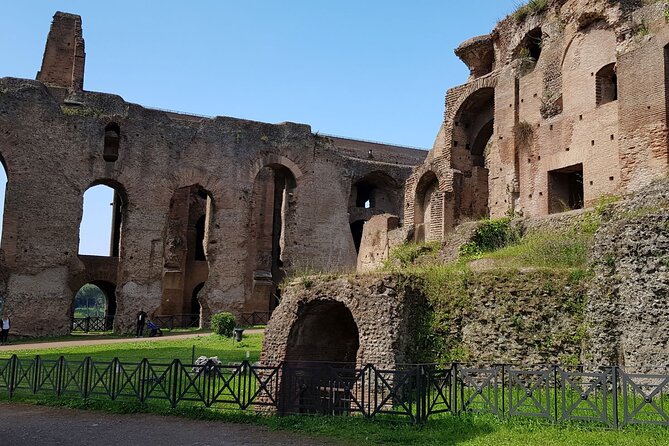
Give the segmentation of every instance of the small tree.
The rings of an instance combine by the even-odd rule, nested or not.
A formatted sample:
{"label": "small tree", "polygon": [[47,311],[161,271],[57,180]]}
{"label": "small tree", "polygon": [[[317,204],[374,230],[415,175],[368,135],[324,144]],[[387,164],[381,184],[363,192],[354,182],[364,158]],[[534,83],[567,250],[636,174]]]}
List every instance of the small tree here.
{"label": "small tree", "polygon": [[233,333],[236,323],[235,316],[228,312],[215,313],[211,318],[211,328],[214,333],[224,336],[228,337],[232,337]]}

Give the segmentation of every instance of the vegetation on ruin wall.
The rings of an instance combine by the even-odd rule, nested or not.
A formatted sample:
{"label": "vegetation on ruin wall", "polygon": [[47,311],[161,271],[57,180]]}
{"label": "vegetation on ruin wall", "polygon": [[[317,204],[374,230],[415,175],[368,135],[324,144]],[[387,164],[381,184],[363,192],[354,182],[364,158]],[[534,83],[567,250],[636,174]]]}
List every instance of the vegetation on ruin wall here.
{"label": "vegetation on ruin wall", "polygon": [[[427,298],[429,310],[412,318],[418,337],[417,349],[423,349],[422,360],[432,359],[442,362],[476,360],[483,361],[515,360],[511,352],[507,358],[494,357],[507,346],[497,345],[496,353],[487,354],[484,345],[476,353],[462,340],[462,328],[473,322],[484,330],[486,326],[498,333],[499,342],[507,342],[509,349],[526,347],[537,360],[559,360],[564,363],[578,363],[586,334],[584,319],[587,285],[591,274],[588,257],[595,233],[601,223],[605,210],[616,198],[605,197],[593,211],[585,213],[575,222],[565,227],[524,232],[522,226],[509,218],[482,221],[469,244],[461,245],[458,261],[446,264],[440,260],[440,245],[431,243],[404,245],[393,250],[386,267],[422,290]],[[487,339],[487,346],[497,340]],[[485,336],[477,335],[483,342]]]}
{"label": "vegetation on ruin wall", "polygon": [[518,22],[523,21],[527,16],[539,14],[543,12],[547,9],[549,0],[530,0],[526,3],[518,5],[512,15]]}

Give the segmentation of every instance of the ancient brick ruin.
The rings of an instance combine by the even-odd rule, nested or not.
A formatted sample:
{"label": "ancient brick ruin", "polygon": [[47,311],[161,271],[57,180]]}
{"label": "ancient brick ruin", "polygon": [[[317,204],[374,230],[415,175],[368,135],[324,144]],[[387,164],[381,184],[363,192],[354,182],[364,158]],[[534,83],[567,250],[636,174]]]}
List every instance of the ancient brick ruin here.
{"label": "ancient brick ruin", "polygon": [[[80,16],[58,13],[54,16],[38,80],[0,78],[0,155],[8,177],[1,253],[0,281],[7,311],[13,312],[13,331],[18,335],[51,335],[69,333],[74,293],[85,283],[97,284],[107,295],[108,313],[115,314],[114,329],[121,332],[130,331],[140,307],[152,316],[185,314],[200,310],[205,325],[211,313],[226,310],[238,314],[267,314],[274,308],[277,285],[285,275],[297,270],[355,270],[363,222],[378,213],[401,214],[404,182],[427,155],[425,151],[343,138],[318,136],[308,125],[290,123],[270,124],[224,117],[209,118],[151,109],[125,102],[120,96],[84,91],[84,43]],[[83,192],[100,183],[115,189],[113,224],[109,257],[78,255]]]}
{"label": "ancient brick ruin", "polygon": [[[472,72],[466,84],[448,90],[444,119],[431,152],[312,133],[310,126],[292,123],[270,124],[219,116],[211,118],[153,109],[126,102],[117,95],[84,91],[84,43],[80,16],[56,13],[37,80],[0,78],[0,158],[8,176],[0,260],[0,290],[13,317],[15,332],[21,335],[59,335],[70,331],[73,297],[82,284],[93,283],[105,290],[117,332],[128,332],[140,307],[153,316],[200,312],[205,325],[213,312],[231,311],[240,316],[273,312],[280,281],[289,274],[305,271],[370,271],[382,264],[391,247],[408,241],[441,240],[459,223],[484,217],[518,216],[533,217],[592,206],[605,195],[639,191],[668,169],[669,61],[669,11],[664,3],[627,0],[550,0],[544,9],[503,19],[490,34],[469,39],[455,50]],[[408,327],[402,293],[390,279],[369,279],[364,285],[323,283],[315,288],[292,286],[267,331],[266,360],[317,359],[302,353],[328,350],[329,360],[375,361],[389,365],[403,361]],[[115,189],[114,216],[109,257],[78,255],[83,192],[100,183]],[[313,336],[323,327],[337,327],[349,334],[340,345]]]}
{"label": "ancient brick ruin", "polygon": [[406,182],[404,225],[415,226],[415,240],[439,240],[459,222],[489,216],[521,215],[531,217],[591,206],[602,196],[642,190],[652,179],[666,174],[669,161],[667,141],[667,116],[669,112],[669,28],[666,2],[554,0],[536,14],[512,15],[501,21],[490,34],[473,38],[461,44],[455,52],[471,70],[467,83],[449,90],[446,96],[445,119],[426,162]]}

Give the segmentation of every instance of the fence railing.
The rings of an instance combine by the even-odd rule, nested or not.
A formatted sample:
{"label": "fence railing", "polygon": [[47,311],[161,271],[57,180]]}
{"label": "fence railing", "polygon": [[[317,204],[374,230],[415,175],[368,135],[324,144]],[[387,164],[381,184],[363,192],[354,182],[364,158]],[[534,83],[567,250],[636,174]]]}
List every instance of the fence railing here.
{"label": "fence railing", "polygon": [[151,317],[151,319],[156,325],[162,329],[171,330],[175,328],[198,328],[200,324],[200,315],[195,313],[193,314],[160,315]]}
{"label": "fence railing", "polygon": [[241,313],[241,319],[242,325],[250,326],[259,325],[267,325],[268,322],[271,316],[271,312],[252,312],[248,313]]}
{"label": "fence railing", "polygon": [[101,317],[72,317],[72,326],[71,331],[75,332],[80,331],[84,332],[99,331],[109,331],[113,329],[114,316],[105,316]]}
{"label": "fence railing", "polygon": [[609,367],[590,371],[564,366],[551,366],[528,368],[500,365],[483,368],[454,364],[447,368],[430,365],[415,365],[386,369],[369,364],[362,367],[351,364],[316,362],[284,362],[275,366],[256,365],[247,361],[226,365],[216,364],[194,365],[180,360],[127,362],[116,358],[110,361],[98,361],[89,357],[81,361],[70,361],[63,357],[51,359],[13,357],[0,359],[0,393],[10,397],[41,394],[62,397],[132,401],[164,401],[172,407],[188,404],[227,410],[273,410],[281,414],[315,413],[325,415],[356,415],[371,418],[386,414],[420,423],[443,414],[484,413],[505,417],[543,418],[556,423],[575,421],[591,422],[613,428],[634,424],[655,424],[669,426],[669,375],[628,373],[621,367]]}

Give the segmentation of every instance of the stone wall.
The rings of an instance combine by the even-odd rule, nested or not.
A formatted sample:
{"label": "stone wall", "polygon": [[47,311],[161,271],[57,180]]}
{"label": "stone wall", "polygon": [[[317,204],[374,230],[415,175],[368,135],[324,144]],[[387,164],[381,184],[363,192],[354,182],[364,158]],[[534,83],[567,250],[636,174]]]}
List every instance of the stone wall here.
{"label": "stone wall", "polygon": [[[507,215],[539,216],[594,205],[601,196],[640,190],[666,171],[669,164],[667,139],[669,43],[669,26],[665,20],[664,3],[593,0],[550,0],[543,11],[522,17],[510,16],[500,22],[490,35],[471,38],[455,51],[469,67],[471,74],[466,84],[449,89],[446,95],[444,121],[438,132],[434,147],[422,167],[416,168],[406,185],[405,204],[406,225],[432,227],[429,238],[439,240],[458,223],[483,216],[500,217]],[[417,186],[425,175],[434,174],[439,180],[439,194],[432,195],[429,206],[420,203],[425,199]],[[430,222],[425,222],[424,213],[415,211],[431,207]]]}
{"label": "stone wall", "polygon": [[[402,218],[403,183],[426,152],[387,145],[374,145],[373,158],[361,157],[354,140],[346,140],[342,149],[335,140],[313,134],[309,125],[290,123],[270,124],[225,117],[208,118],[155,110],[132,104],[115,95],[82,91],[83,59],[61,73],[61,63],[83,54],[80,17],[58,12],[54,18],[40,77],[50,83],[14,78],[0,78],[0,158],[8,176],[2,239],[2,267],[7,273],[6,308],[14,313],[13,330],[17,335],[52,335],[69,333],[73,299],[79,279],[108,280],[109,268],[115,268],[117,310],[114,329],[123,333],[132,329],[136,312],[142,308],[151,315],[186,310],[193,289],[207,279],[198,296],[205,325],[211,313],[226,310],[238,314],[248,311],[270,310],[272,286],[263,288],[265,304],[258,301],[255,277],[264,276],[269,265],[272,281],[295,270],[355,270],[357,255],[350,226],[350,202],[355,183],[373,174],[396,186],[385,193],[387,204]],[[118,255],[102,267],[83,260],[78,253],[84,191],[99,183],[112,187],[123,200],[116,215],[120,237]],[[194,260],[194,224],[204,212],[206,216],[206,265]],[[252,229],[272,235],[269,263],[257,259],[267,255],[266,246],[258,246]],[[288,177],[281,190],[265,181],[264,169]],[[262,198],[282,191],[280,205]],[[264,218],[259,224],[258,215],[268,210],[281,220]],[[65,55],[61,42],[80,42]],[[385,209],[367,209],[362,217],[367,219]],[[178,198],[177,190],[192,190],[192,194]]]}
{"label": "stone wall", "polygon": [[598,231],[592,255],[594,276],[588,295],[587,320],[590,341],[584,359],[590,363],[615,363],[636,368],[669,367],[669,181],[663,180],[652,184],[644,191],[617,204],[607,211],[608,222]]}
{"label": "stone wall", "polygon": [[[261,360],[262,364],[277,364],[284,360],[320,360],[340,362],[342,358],[335,355],[340,340],[349,336],[344,331],[343,317],[336,319],[341,312],[333,311],[336,306],[344,307],[343,313],[352,315],[357,331],[356,336],[359,344],[355,356],[347,359],[363,365],[368,363],[391,368],[397,365],[413,362],[415,351],[413,343],[417,332],[416,324],[421,322],[415,315],[425,309],[425,299],[418,288],[411,286],[410,282],[398,276],[369,275],[334,278],[313,276],[297,279],[285,287],[281,303],[275,311],[265,331]],[[315,325],[307,327],[306,321],[318,312],[318,307],[330,306],[333,310],[321,316]],[[318,342],[329,336],[333,337],[327,345]]]}

